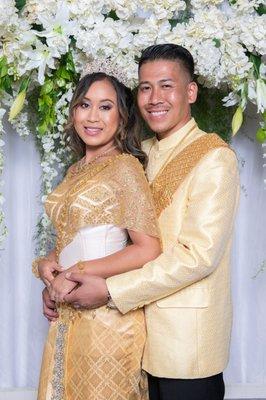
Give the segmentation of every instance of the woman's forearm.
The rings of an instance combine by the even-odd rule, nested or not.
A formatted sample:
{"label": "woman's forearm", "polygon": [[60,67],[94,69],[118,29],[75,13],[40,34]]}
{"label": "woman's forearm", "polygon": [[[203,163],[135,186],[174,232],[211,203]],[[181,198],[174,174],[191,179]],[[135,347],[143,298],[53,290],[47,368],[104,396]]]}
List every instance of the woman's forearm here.
{"label": "woman's forearm", "polygon": [[[156,238],[152,238],[150,245],[132,244],[117,252],[102,258],[97,259],[88,261],[83,261],[81,265],[83,270],[91,275],[93,275],[101,277],[106,278],[141,267],[146,263],[151,260],[155,259],[161,252],[159,241],[160,240]],[[68,272],[81,271],[77,264],[67,270]]]}

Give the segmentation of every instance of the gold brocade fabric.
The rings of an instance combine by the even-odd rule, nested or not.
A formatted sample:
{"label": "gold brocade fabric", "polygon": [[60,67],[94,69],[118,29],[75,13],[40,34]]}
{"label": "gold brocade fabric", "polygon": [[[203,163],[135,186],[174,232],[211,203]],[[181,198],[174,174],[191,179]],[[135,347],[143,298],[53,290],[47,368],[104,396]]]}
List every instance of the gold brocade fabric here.
{"label": "gold brocade fabric", "polygon": [[174,157],[156,177],[150,185],[156,209],[157,217],[159,217],[162,211],[171,203],[173,195],[186,176],[188,175],[200,160],[203,157],[211,150],[220,147],[228,147],[227,143],[222,140],[217,134],[206,134],[193,142],[193,143],[184,148],[176,157]]}
{"label": "gold brocade fabric", "polygon": [[146,376],[141,370],[141,361],[146,337],[144,315],[143,310],[139,309],[123,315],[117,310],[110,309],[106,306],[93,310],[85,310],[79,311],[63,305],[59,310],[60,316],[58,321],[51,323],[44,351],[38,396],[38,400],[148,400]]}
{"label": "gold brocade fabric", "polygon": [[54,224],[57,234],[57,255],[71,241],[79,229],[85,226],[90,225],[111,224],[131,230],[140,231],[150,235],[159,237],[159,233],[157,223],[154,216],[155,211],[150,190],[148,186],[142,166],[136,158],[127,154],[122,154],[110,158],[102,162],[89,164],[79,169],[75,164],[70,170],[63,181],[48,197],[46,203],[46,212]]}
{"label": "gold brocade fabric", "polygon": [[[66,304],[60,304],[58,307],[59,317],[57,321],[51,323],[44,351],[38,395],[38,400],[148,400],[146,377],[141,370],[141,363],[145,340],[145,325],[143,309],[139,309],[123,315],[118,311],[105,306],[94,310],[77,310]],[[155,210],[150,191],[142,166],[133,156],[122,154],[98,163],[93,163],[80,167],[79,162],[71,167],[64,180],[48,197],[45,208],[57,231],[57,255],[71,242],[79,229],[88,225],[97,225],[112,224],[122,228],[143,232],[152,236],[159,236]]]}

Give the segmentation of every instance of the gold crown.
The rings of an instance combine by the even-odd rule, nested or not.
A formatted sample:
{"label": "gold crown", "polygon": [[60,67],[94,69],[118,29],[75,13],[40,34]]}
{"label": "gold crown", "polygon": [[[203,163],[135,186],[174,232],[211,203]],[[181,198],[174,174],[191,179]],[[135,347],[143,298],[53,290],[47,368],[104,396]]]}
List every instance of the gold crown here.
{"label": "gold crown", "polygon": [[86,65],[85,68],[81,74],[81,78],[89,74],[101,72],[114,77],[119,81],[125,85],[125,86],[130,87],[130,83],[131,83],[125,72],[122,71],[120,66],[114,61],[113,61],[109,58],[103,59],[105,58],[97,57],[99,58],[93,60]]}

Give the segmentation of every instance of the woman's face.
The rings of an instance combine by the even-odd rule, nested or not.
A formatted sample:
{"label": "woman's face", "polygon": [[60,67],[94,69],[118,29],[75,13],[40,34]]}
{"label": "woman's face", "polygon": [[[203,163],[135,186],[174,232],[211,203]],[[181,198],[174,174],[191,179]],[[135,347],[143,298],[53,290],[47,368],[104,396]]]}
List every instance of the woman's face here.
{"label": "woman's face", "polygon": [[111,83],[106,79],[104,80],[94,82],[89,88],[83,99],[81,101],[75,108],[74,113],[74,126],[77,133],[86,145],[87,149],[98,149],[113,146],[115,135],[118,129],[120,118],[117,101],[117,95],[115,90]]}

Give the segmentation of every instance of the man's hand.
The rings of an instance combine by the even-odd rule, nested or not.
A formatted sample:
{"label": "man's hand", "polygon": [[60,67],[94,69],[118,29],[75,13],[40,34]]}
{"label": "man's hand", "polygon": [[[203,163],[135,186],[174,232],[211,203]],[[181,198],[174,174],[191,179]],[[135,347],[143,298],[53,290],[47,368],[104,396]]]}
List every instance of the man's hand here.
{"label": "man's hand", "polygon": [[58,317],[58,313],[56,312],[55,303],[55,302],[51,300],[47,288],[45,288],[42,293],[43,303],[43,313],[46,318],[50,321],[55,321]]}
{"label": "man's hand", "polygon": [[72,303],[74,307],[79,308],[79,307],[90,308],[97,308],[107,303],[108,299],[108,291],[105,279],[95,276],[90,276],[85,273],[67,273],[65,277],[69,280],[80,284],[80,286],[69,294],[65,296],[64,300],[69,303]]}

